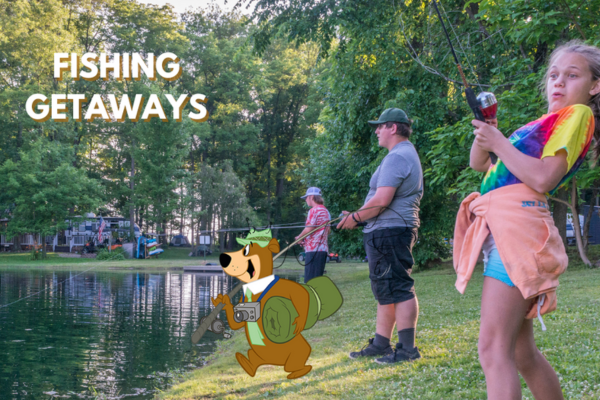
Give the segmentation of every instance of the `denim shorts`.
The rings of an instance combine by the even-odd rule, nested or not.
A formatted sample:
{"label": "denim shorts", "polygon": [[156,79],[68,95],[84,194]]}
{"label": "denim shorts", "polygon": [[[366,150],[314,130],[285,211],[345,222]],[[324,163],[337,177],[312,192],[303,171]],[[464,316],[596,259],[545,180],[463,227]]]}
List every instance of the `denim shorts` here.
{"label": "denim shorts", "polygon": [[327,256],[328,255],[326,251],[320,251],[316,252],[305,252],[305,273],[304,282],[306,283],[312,279],[323,275],[325,267]]}
{"label": "denim shorts", "polygon": [[484,259],[484,270],[483,275],[489,277],[496,279],[502,282],[511,287],[515,287],[514,283],[512,282],[500,257],[498,250],[494,247],[489,253],[487,259],[487,263]]}

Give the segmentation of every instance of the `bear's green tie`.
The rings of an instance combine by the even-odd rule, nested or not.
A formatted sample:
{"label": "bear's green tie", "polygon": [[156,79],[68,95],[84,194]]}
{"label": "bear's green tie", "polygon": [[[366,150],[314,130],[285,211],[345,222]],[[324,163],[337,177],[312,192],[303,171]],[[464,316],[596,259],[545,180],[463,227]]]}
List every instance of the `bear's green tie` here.
{"label": "bear's green tie", "polygon": [[[250,342],[252,345],[265,346],[263,341],[264,337],[261,332],[257,322],[247,322],[247,328],[250,339]],[[247,302],[252,302],[252,293],[249,287],[246,291]]]}

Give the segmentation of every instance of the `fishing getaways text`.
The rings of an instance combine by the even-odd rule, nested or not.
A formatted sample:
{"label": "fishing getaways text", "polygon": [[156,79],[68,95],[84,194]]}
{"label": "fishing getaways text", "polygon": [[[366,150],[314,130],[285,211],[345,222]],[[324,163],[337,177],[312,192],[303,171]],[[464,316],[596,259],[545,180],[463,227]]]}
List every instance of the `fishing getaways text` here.
{"label": "fishing getaways text", "polygon": [[[94,94],[90,100],[83,94],[52,94],[50,99],[42,94],[33,94],[27,100],[26,111],[34,121],[43,122],[51,119],[58,122],[68,122],[68,103],[72,102],[72,118],[77,121],[94,121],[95,117],[109,122],[113,120],[123,122],[126,117],[132,121],[149,121],[153,118],[158,118],[164,122],[169,122],[158,94],[150,94],[147,100],[140,94],[136,94],[132,102],[128,94],[123,94],[120,100],[113,94],[102,95]],[[107,53],[86,53],[81,57],[76,53],[54,53],[54,78],[61,82],[64,74],[69,73],[74,82],[82,79],[88,81],[109,80],[109,74],[118,81],[139,81],[143,73],[151,81],[156,81],[157,75],[168,81],[175,81],[183,74],[178,58],[174,53],[166,52],[156,57],[153,53],[149,53],[144,57],[137,53],[112,53],[112,60]],[[205,105],[207,98],[202,94],[181,94],[177,99],[170,93],[163,95],[173,108],[172,118],[181,123],[183,109],[189,103],[196,112],[189,112],[188,116],[192,121],[199,122],[207,121],[209,115]],[[106,98],[110,105],[112,118],[105,102]],[[87,109],[84,114],[81,107],[87,103]]]}

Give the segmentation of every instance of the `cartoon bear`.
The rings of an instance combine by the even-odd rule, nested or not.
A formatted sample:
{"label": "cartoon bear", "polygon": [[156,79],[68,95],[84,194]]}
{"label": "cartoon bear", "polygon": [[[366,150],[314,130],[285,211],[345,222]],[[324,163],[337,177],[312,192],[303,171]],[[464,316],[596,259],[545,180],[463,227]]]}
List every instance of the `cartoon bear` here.
{"label": "cartoon bear", "polygon": [[[280,252],[280,245],[276,239],[271,239],[270,230],[259,232],[251,232],[246,239],[236,239],[244,246],[240,251],[220,254],[220,263],[226,273],[244,282],[242,298],[240,302],[260,302],[261,317],[254,322],[236,322],[234,315],[234,308],[228,295],[219,294],[217,298],[212,299],[214,306],[223,303],[229,325],[235,331],[245,326],[247,340],[251,347],[246,356],[240,353],[235,354],[240,365],[253,378],[258,367],[262,365],[282,365],[285,371],[289,372],[288,379],[300,378],[312,370],[312,366],[306,364],[311,352],[311,346],[301,334],[306,325],[311,301],[309,291],[305,286],[273,275],[273,253]],[[281,298],[273,301],[291,302],[293,308],[288,319],[292,327],[284,343],[277,343],[270,340],[263,324],[276,330],[277,334],[282,329],[272,317],[273,311],[265,317],[265,305],[269,300],[276,297]]]}

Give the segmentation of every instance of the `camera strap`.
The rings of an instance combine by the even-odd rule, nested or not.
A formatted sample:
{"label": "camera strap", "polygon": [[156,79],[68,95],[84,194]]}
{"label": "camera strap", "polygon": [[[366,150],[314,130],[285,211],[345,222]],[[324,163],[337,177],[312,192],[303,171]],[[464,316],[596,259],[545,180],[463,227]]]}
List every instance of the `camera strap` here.
{"label": "camera strap", "polygon": [[[269,284],[261,294],[257,301],[258,302],[260,302],[264,296],[278,281],[280,279],[279,276],[275,275],[275,277],[273,281]],[[242,297],[242,303],[244,303],[246,298],[245,293]]]}

